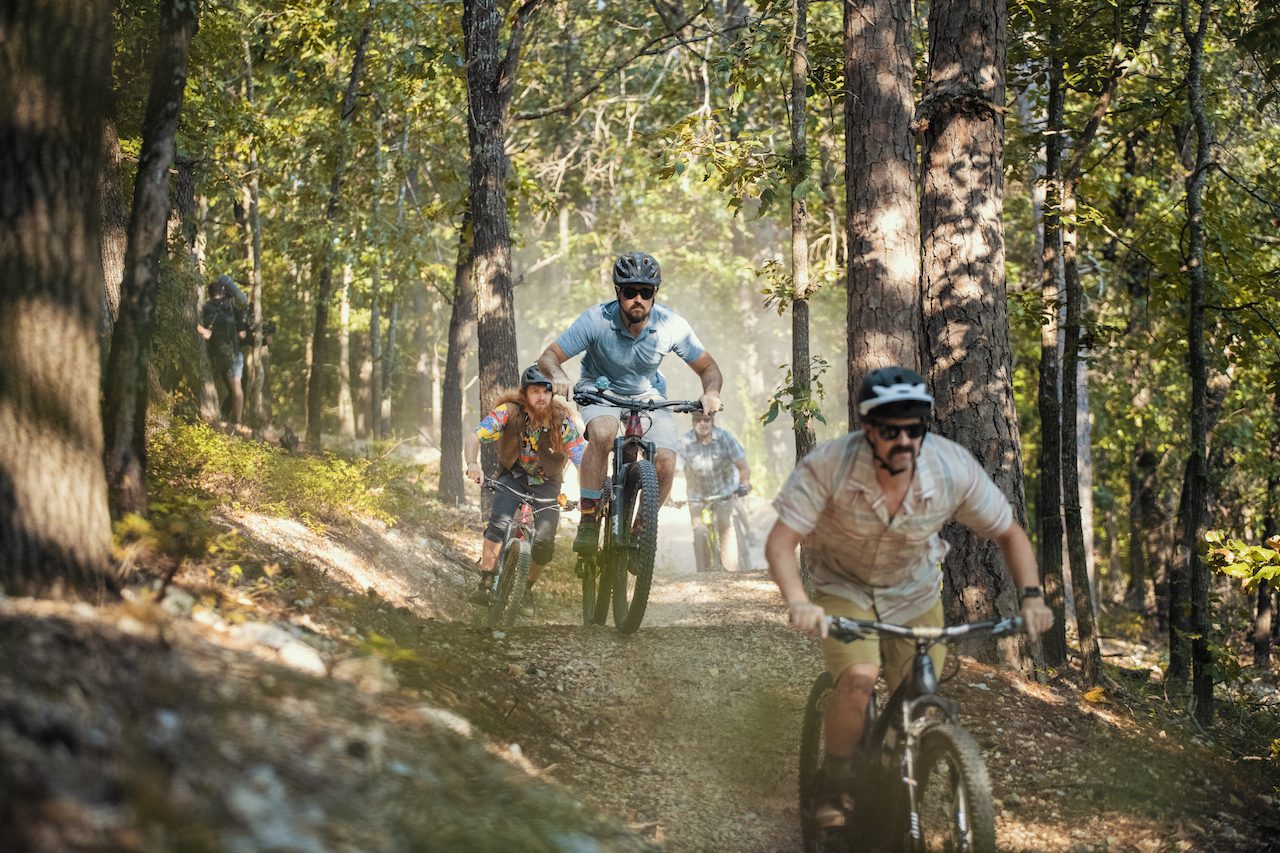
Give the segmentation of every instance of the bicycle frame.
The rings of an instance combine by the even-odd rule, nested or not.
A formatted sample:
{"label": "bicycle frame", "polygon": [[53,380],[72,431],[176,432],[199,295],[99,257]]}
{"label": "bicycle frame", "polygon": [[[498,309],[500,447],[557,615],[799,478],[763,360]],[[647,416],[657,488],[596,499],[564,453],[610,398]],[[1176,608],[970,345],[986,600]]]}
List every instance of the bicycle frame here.
{"label": "bicycle frame", "polygon": [[[878,715],[874,693],[867,707],[864,727],[858,749],[880,772],[888,773],[906,788],[910,838],[916,846],[923,844],[916,762],[924,729],[938,719],[928,711],[936,710],[950,723],[958,725],[958,704],[938,694],[939,680],[928,651],[935,644],[981,633],[998,636],[1022,630],[1021,617],[944,627],[912,627],[840,617],[828,617],[830,635],[847,642],[875,635],[912,639],[915,645],[911,674],[899,684],[884,706],[884,713]],[[892,764],[895,759],[901,763],[895,768]]]}

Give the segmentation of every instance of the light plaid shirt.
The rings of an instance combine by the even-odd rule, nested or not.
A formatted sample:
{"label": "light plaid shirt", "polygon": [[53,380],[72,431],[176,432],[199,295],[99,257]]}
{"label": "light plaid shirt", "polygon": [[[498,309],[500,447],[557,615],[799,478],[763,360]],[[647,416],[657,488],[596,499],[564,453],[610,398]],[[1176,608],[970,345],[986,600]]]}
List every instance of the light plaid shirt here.
{"label": "light plaid shirt", "polygon": [[1007,499],[967,449],[937,434],[928,434],[922,445],[911,485],[898,513],[890,519],[875,473],[873,451],[861,430],[819,445],[799,462],[773,503],[781,521],[802,536],[809,550],[814,588],[874,610],[882,621],[906,621],[925,612],[938,600],[941,583],[940,565],[950,547],[938,533],[952,517],[979,535],[992,538],[1004,533],[1013,522],[1012,509]]}

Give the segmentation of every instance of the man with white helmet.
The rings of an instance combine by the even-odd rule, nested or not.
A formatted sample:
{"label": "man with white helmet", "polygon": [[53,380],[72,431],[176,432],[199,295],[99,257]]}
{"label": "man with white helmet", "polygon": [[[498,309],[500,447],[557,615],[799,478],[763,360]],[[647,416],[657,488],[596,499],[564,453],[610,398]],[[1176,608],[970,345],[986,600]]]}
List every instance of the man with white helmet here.
{"label": "man with white helmet", "polygon": [[[833,615],[915,626],[943,626],[940,564],[949,547],[938,533],[952,519],[995,541],[1020,594],[1026,630],[1033,639],[1052,624],[1053,615],[1043,602],[1032,547],[1007,499],[967,449],[941,436],[927,434],[934,401],[921,375],[902,367],[871,370],[861,385],[857,401],[863,428],[822,444],[800,461],[773,503],[779,515],[765,545],[770,571],[787,604],[790,624],[794,629],[822,638],[825,663],[836,685],[825,709],[826,752],[815,820],[821,826],[839,826],[846,822],[850,805],[841,798],[855,772],[855,752],[882,660],[889,694],[910,671],[914,648],[911,640],[868,638],[845,644],[827,636],[826,616]],[[804,541],[815,593],[811,601],[802,584],[796,550]],[[940,643],[929,652],[939,673],[947,650]]]}

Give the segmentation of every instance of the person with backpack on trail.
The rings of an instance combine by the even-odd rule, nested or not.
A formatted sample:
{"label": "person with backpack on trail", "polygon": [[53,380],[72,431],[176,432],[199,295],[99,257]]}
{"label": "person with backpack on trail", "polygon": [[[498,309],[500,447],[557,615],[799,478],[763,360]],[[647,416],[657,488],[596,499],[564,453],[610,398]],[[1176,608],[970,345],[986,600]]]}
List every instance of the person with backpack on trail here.
{"label": "person with backpack on trail", "polygon": [[243,309],[249,304],[246,295],[234,282],[230,275],[222,274],[207,286],[208,299],[202,307],[197,332],[204,340],[215,380],[226,393],[221,395],[221,406],[224,417],[229,414],[229,421],[233,428],[240,424],[243,411],[244,397],[241,381],[244,368],[244,356],[241,349],[247,330]]}
{"label": "person with backpack on trail", "polygon": [[[508,488],[496,490],[488,525],[485,530],[482,548],[480,583],[470,597],[472,603],[487,604],[490,585],[505,530],[520,502],[513,492],[532,494],[535,498],[551,501],[559,497],[565,466],[570,461],[581,467],[585,442],[569,409],[553,399],[552,383],[535,364],[523,371],[520,388],[503,394],[477,428],[464,438],[464,458],[467,477],[479,485],[485,479],[479,460],[480,443],[497,443],[500,469],[496,482]],[[531,567],[528,581],[530,588],[553,556],[560,512],[558,505],[551,503],[536,513]]]}

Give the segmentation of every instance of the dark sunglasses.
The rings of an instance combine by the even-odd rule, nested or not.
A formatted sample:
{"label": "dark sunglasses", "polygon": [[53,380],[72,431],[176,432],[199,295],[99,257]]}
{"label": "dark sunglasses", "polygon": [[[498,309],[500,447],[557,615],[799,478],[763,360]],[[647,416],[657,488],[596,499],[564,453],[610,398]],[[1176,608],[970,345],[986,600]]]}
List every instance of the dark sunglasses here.
{"label": "dark sunglasses", "polygon": [[656,291],[656,287],[649,287],[619,286],[619,292],[624,299],[629,300],[639,297],[646,301],[651,301],[655,298]]}
{"label": "dark sunglasses", "polygon": [[923,421],[906,425],[900,425],[877,423],[868,424],[869,428],[875,430],[882,440],[890,441],[896,439],[903,431],[910,439],[918,439],[925,435],[928,429],[927,425]]}

